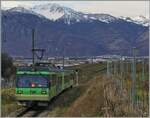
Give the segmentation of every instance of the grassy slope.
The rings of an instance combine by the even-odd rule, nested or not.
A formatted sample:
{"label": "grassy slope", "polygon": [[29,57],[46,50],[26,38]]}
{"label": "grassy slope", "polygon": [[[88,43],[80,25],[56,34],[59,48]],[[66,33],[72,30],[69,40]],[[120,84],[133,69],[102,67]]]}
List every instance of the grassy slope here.
{"label": "grassy slope", "polygon": [[76,100],[66,111],[63,115],[63,116],[76,117],[82,117],[80,116],[89,117],[104,117],[108,116],[115,117],[134,117],[147,116],[148,111],[144,107],[144,110],[140,105],[135,107],[136,108],[132,109],[129,95],[126,88],[124,86],[122,90],[121,84],[117,84],[119,83],[119,80],[115,78],[108,78],[104,76],[99,76],[94,79],[90,80],[88,83],[88,87],[84,93],[78,98]]}
{"label": "grassy slope", "polygon": [[99,78],[95,78],[91,80],[87,83],[87,89],[82,96],[77,99],[70,107],[71,108],[68,108],[64,115],[65,116],[81,117],[82,116],[89,116],[93,117],[92,116],[96,117],[97,116],[101,116],[103,115],[102,110],[103,106],[104,108],[104,104],[103,87],[102,79],[101,77]]}
{"label": "grassy slope", "polygon": [[9,113],[14,111],[18,109],[19,108],[21,107],[17,105],[15,98],[15,89],[13,88],[9,88],[7,89],[2,89],[1,92],[1,101],[2,99],[1,106],[1,115],[3,116],[7,116]]}

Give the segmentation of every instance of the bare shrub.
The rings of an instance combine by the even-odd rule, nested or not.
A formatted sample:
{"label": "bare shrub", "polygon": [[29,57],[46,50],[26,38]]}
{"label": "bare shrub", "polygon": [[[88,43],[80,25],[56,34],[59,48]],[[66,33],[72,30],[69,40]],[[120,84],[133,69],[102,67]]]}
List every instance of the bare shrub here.
{"label": "bare shrub", "polygon": [[132,103],[130,99],[130,94],[126,88],[125,85],[121,85],[121,80],[111,77],[112,78],[105,77],[104,76],[105,80],[103,84],[104,94],[104,109],[105,107],[104,113],[103,111],[104,116],[119,117],[128,116],[133,117],[133,116],[135,117],[144,116],[144,112],[145,114],[143,107],[142,108],[142,103],[138,102],[140,103],[134,105],[134,107],[133,108]]}

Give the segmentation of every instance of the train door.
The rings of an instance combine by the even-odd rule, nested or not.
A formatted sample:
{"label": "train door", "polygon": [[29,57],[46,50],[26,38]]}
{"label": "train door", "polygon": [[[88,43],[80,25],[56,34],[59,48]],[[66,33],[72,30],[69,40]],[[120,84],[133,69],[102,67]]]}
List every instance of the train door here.
{"label": "train door", "polygon": [[62,80],[61,78],[62,82],[62,89],[65,89],[65,74],[66,73],[62,72]]}
{"label": "train door", "polygon": [[59,90],[62,91],[62,73],[60,73],[59,78]]}
{"label": "train door", "polygon": [[58,77],[57,85],[58,83],[58,92],[60,93],[62,89],[62,77],[61,73],[59,73],[57,79]]}
{"label": "train door", "polygon": [[60,75],[56,74],[56,89],[57,95],[59,92],[59,76]]}
{"label": "train door", "polygon": [[48,82],[49,96],[51,96],[52,87],[53,83],[52,79],[52,75],[50,73],[49,77]]}
{"label": "train door", "polygon": [[57,93],[57,75],[55,74],[53,74],[51,80],[52,80],[51,87],[51,96],[55,96]]}

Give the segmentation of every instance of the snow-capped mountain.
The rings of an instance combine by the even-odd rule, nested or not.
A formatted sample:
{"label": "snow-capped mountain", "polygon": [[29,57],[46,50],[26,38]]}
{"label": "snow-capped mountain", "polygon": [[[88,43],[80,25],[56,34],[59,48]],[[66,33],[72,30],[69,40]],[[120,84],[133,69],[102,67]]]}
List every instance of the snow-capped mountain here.
{"label": "snow-capped mountain", "polygon": [[12,11],[13,13],[13,11],[17,12],[28,13],[32,13],[34,12],[23,7],[15,7],[13,8],[12,8],[6,11]]}
{"label": "snow-capped mountain", "polygon": [[32,8],[30,9],[33,10],[35,12],[36,12],[43,15],[44,16],[49,19],[55,21],[61,19],[62,19],[66,22],[65,23],[69,24],[73,21],[74,21],[78,22],[82,20],[86,20],[89,18],[85,18],[83,13],[74,11],[73,9],[61,6],[57,4],[47,4],[45,5],[41,5],[35,6]]}
{"label": "snow-capped mountain", "polygon": [[25,8],[21,6],[17,7],[15,7],[10,9],[4,10],[7,12],[17,12],[29,14],[37,15],[39,17],[45,17],[41,14],[37,14],[39,13],[33,11],[29,8]]}
{"label": "snow-capped mountain", "polygon": [[150,20],[145,17],[141,15],[140,16],[132,17],[133,18],[129,17],[126,17],[122,16],[118,18],[125,20],[126,20],[126,21],[135,23],[141,25],[145,26],[149,26],[150,22]]}
{"label": "snow-capped mountain", "polygon": [[[2,10],[2,51],[7,53],[13,56],[31,57],[31,51],[32,47],[31,46],[32,36],[32,29],[36,29],[36,42],[37,42],[36,46],[39,48],[46,49],[46,55],[51,56],[62,56],[63,52],[61,51],[65,50],[65,56],[89,56],[109,54],[116,55],[120,54],[125,55],[131,55],[131,50],[133,46],[136,46],[144,42],[142,45],[144,45],[139,52],[140,55],[148,55],[149,41],[149,34],[148,36],[149,28],[145,27],[136,23],[130,18],[122,19],[124,18],[119,18],[106,14],[96,14],[84,13],[73,10],[69,8],[63,7],[55,4],[49,4],[46,6],[40,5],[42,6],[36,6],[31,8],[25,7],[18,7],[7,10]],[[52,15],[56,19],[54,20],[52,19]],[[59,14],[57,17],[54,15]],[[48,17],[49,13],[51,16]],[[39,17],[39,13],[41,17],[43,18]]]}
{"label": "snow-capped mountain", "polygon": [[66,23],[70,24],[72,20],[73,21],[80,22],[80,21],[89,20],[89,21],[93,20],[97,20],[108,23],[115,20],[116,18],[110,15],[106,14],[87,14],[80,12],[78,12],[70,8],[58,5],[59,4],[47,4],[43,5],[39,5],[35,6],[32,8],[30,9],[38,13],[43,15],[47,18],[51,20],[55,20],[53,21],[60,19],[60,18],[65,20]]}
{"label": "snow-capped mountain", "polygon": [[60,5],[54,4],[47,4],[45,5],[37,5],[31,8],[31,10],[42,15],[51,20],[55,20],[54,21],[60,18],[64,15],[64,11],[63,7],[58,6]]}
{"label": "snow-capped mountain", "polygon": [[117,18],[114,17],[110,15],[106,14],[90,14],[79,12],[67,7],[61,6],[57,4],[47,4],[43,5],[37,5],[33,7],[29,8],[30,7],[25,7],[25,8],[21,6],[12,8],[7,11],[13,11],[25,13],[29,13],[38,15],[42,15],[48,19],[52,20],[53,21],[59,20],[62,19],[66,22],[64,23],[70,24],[74,22],[86,21],[90,21],[97,20],[102,22],[109,23],[116,20]]}
{"label": "snow-capped mountain", "polygon": [[110,23],[115,21],[119,19],[124,20],[128,22],[132,22],[137,24],[145,26],[149,26],[149,20],[143,16],[133,17],[135,18],[125,17],[115,17],[111,15],[107,14],[97,14],[85,13],[73,10],[73,9],[59,5],[60,4],[53,4],[49,3],[51,4],[36,5],[30,8],[28,7],[15,7],[8,10],[9,11],[13,11],[26,13],[35,14],[41,17],[43,16],[44,17],[48,19],[53,21],[64,20],[65,23],[68,24],[72,24],[76,22],[87,21],[93,22],[91,21],[95,20],[106,23]]}
{"label": "snow-capped mountain", "polygon": [[149,20],[145,17],[141,15],[139,16],[131,18],[133,19],[135,23],[139,24],[143,24],[144,26],[148,26],[149,24]]}
{"label": "snow-capped mountain", "polygon": [[111,15],[107,14],[88,14],[88,16],[92,19],[98,20],[102,22],[109,23],[114,21],[118,19],[118,18],[115,17]]}

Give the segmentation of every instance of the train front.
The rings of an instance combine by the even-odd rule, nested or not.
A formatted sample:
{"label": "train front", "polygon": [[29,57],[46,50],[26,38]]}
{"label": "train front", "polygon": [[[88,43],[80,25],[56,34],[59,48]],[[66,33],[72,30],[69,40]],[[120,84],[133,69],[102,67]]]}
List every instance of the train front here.
{"label": "train front", "polygon": [[49,72],[39,71],[17,71],[16,78],[16,98],[19,104],[21,104],[25,106],[31,106],[33,104],[43,105],[47,105],[47,101],[48,102],[50,98],[49,93],[50,84],[49,83]]}

